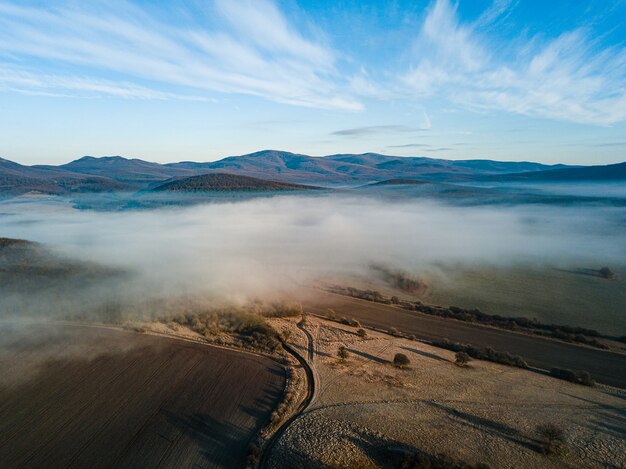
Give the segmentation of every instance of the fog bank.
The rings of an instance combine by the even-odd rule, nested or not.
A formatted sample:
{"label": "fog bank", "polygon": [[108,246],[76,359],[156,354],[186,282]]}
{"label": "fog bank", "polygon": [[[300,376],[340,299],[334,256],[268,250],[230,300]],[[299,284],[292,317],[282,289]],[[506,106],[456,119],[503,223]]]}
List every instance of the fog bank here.
{"label": "fog bank", "polygon": [[[600,207],[520,206],[458,207],[422,200],[385,203],[375,199],[340,195],[313,197],[288,196],[139,211],[97,212],[76,210],[66,201],[22,198],[0,204],[0,236],[26,239],[43,243],[61,256],[94,263],[126,274],[99,281],[72,280],[79,286],[76,294],[45,303],[40,309],[87,307],[113,301],[128,302],[149,309],[152,300],[186,300],[192,308],[196,301],[243,303],[253,298],[272,298],[287,295],[327,275],[366,274],[372,263],[415,272],[442,264],[509,266],[519,264],[573,266],[626,265],[626,219],[623,208]],[[22,298],[11,308],[31,308],[38,299],[35,286],[30,300]]]}

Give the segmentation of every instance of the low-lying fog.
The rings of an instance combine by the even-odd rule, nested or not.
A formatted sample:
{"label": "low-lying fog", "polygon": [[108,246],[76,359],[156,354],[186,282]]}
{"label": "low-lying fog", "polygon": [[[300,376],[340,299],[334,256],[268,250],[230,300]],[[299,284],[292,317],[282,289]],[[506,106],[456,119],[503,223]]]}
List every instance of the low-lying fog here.
{"label": "low-lying fog", "polygon": [[274,197],[182,207],[116,212],[98,212],[74,209],[68,201],[22,197],[0,203],[0,236],[26,239],[46,244],[61,255],[129,272],[118,280],[88,285],[73,298],[38,295],[35,285],[31,297],[12,302],[10,309],[36,310],[55,314],[54,309],[66,310],[104,301],[133,301],[186,297],[200,298],[216,302],[243,302],[252,298],[273,298],[296,290],[330,274],[335,278],[342,275],[367,275],[371,263],[384,264],[416,274],[448,265],[466,268],[489,266],[503,267],[538,266],[569,268],[599,268],[605,265],[620,273],[626,264],[626,216],[623,208],[580,206],[521,206],[457,207],[425,200],[411,200],[388,203],[371,198],[340,195],[314,196],[285,195]]}

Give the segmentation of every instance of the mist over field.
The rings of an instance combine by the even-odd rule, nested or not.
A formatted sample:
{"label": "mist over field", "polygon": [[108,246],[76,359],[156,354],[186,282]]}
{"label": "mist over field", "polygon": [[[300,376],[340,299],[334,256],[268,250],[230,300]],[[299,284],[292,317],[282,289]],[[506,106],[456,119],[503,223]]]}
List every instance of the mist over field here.
{"label": "mist over field", "polygon": [[214,203],[182,207],[110,212],[79,210],[63,199],[22,198],[5,201],[0,207],[0,232],[3,236],[39,242],[69,262],[87,263],[88,268],[71,276],[72,289],[30,287],[31,297],[22,284],[19,294],[3,294],[3,314],[63,316],[68,313],[87,313],[94,308],[121,307],[126,316],[149,317],[199,305],[242,304],[254,299],[269,300],[311,294],[306,287],[323,278],[370,274],[372,262],[419,275],[423,272],[482,267],[504,268],[520,266],[571,268],[598,268],[607,264],[619,272],[626,263],[626,222],[622,209],[605,206],[452,206],[424,199],[388,203],[375,198],[343,195],[311,196],[291,195]]}

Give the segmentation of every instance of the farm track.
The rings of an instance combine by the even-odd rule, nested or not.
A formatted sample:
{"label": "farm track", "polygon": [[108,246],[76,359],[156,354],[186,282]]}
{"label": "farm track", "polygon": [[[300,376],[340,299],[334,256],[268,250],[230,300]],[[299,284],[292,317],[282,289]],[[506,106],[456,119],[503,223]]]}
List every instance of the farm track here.
{"label": "farm track", "polygon": [[[67,355],[45,361],[29,379],[9,386],[0,386],[0,467],[244,467],[249,445],[273,410],[284,387],[284,368],[269,358],[172,339],[99,328],[81,328],[65,325],[58,328],[63,334],[61,342],[82,347],[103,346],[95,356]],[[24,346],[39,350],[44,343]],[[30,355],[17,351],[16,356],[22,357]],[[14,363],[10,358],[1,364]]]}
{"label": "farm track", "polygon": [[307,339],[307,351],[308,361],[294,348],[285,342],[283,342],[283,346],[300,364],[305,372],[307,383],[307,391],[305,397],[296,411],[291,417],[281,424],[281,425],[274,433],[266,444],[260,458],[258,467],[263,468],[268,467],[268,463],[273,449],[276,443],[291,424],[309,410],[314,402],[318,386],[317,375],[313,366],[313,362],[315,354],[315,340],[308,330],[298,323],[298,328],[303,331]]}
{"label": "farm track", "polygon": [[601,383],[626,389],[626,354],[619,353],[571,344],[546,338],[443,318],[408,311],[395,307],[322,291],[316,290],[315,300],[303,301],[302,305],[305,311],[324,318],[329,308],[334,310],[338,315],[356,319],[365,326],[385,331],[393,327],[407,334],[412,334],[418,339],[427,341],[447,339],[482,347],[489,347],[523,357],[531,367],[542,370],[548,370],[554,367],[589,371],[595,380]]}

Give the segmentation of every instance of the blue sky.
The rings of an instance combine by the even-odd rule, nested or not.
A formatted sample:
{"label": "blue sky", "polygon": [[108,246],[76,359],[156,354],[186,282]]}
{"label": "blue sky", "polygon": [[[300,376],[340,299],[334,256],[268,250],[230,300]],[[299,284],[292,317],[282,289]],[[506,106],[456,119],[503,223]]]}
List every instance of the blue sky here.
{"label": "blue sky", "polygon": [[0,1],[0,156],[27,164],[65,162],[83,155],[121,155],[162,162],[185,160],[207,161],[268,148],[318,155],[369,151],[398,155],[459,159],[482,158],[580,164],[599,164],[626,161],[626,9],[626,1],[590,0],[566,1],[505,0],[321,1],[228,0],[171,2]]}

